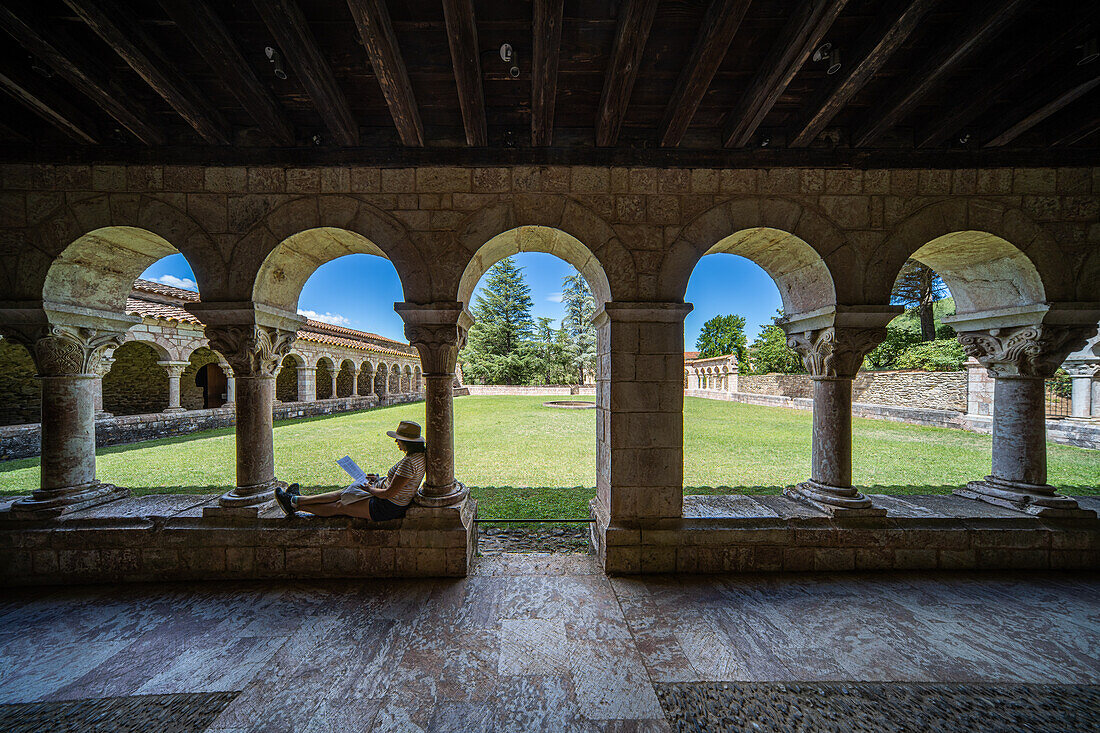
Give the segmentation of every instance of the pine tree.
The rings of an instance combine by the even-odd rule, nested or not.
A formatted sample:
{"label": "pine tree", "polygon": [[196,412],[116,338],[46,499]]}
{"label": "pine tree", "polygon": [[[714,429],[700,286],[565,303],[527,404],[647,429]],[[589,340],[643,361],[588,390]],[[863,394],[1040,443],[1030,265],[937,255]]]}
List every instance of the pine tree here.
{"label": "pine tree", "polygon": [[595,310],[595,302],[587,283],[579,272],[563,279],[563,304],[565,308],[565,316],[562,322],[562,328],[567,338],[570,363],[577,376],[578,384],[584,384],[586,371],[594,372],[597,354],[595,330],[591,323]]}
{"label": "pine tree", "polygon": [[911,259],[906,261],[895,283],[891,299],[894,304],[904,306],[912,310],[916,310],[920,319],[922,341],[931,341],[936,339],[936,329],[934,321],[933,304],[948,295],[948,290],[944,282],[931,268],[916,260]]}
{"label": "pine tree", "polygon": [[466,377],[483,383],[520,384],[529,382],[537,365],[537,356],[531,342],[534,325],[531,312],[533,306],[530,291],[522,272],[510,257],[503,259],[490,268],[484,286],[478,294],[473,311],[475,322],[470,331],[464,356]]}

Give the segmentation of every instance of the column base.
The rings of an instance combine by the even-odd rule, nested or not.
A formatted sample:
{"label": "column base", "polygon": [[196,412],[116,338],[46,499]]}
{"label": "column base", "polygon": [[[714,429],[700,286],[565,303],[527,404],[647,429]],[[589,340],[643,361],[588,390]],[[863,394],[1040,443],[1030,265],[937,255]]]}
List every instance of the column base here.
{"label": "column base", "polygon": [[109,412],[103,411],[97,411],[94,416],[95,421],[112,418],[114,417],[114,414]]}
{"label": "column base", "polygon": [[8,517],[15,520],[54,518],[73,513],[94,506],[129,497],[131,493],[130,489],[96,481],[80,486],[46,490],[36,490],[30,498],[15,501],[10,507]]}
{"label": "column base", "polygon": [[1080,508],[1074,499],[1056,494],[1054,487],[1047,485],[1037,485],[1003,480],[990,475],[985,480],[969,482],[965,488],[955,489],[952,494],[962,497],[1042,517],[1094,519],[1097,512]]}
{"label": "column base", "polygon": [[809,480],[783,490],[783,495],[789,498],[814,508],[830,516],[839,517],[877,517],[886,515],[886,510],[873,506],[871,500],[852,487],[836,487]]}
{"label": "column base", "polygon": [[[427,507],[444,507],[459,504],[469,495],[469,489],[462,483],[456,480],[451,487],[436,487],[422,486],[418,491],[414,499],[416,504]],[[430,490],[431,494],[424,494],[425,490]]]}
{"label": "column base", "polygon": [[228,517],[255,518],[274,504],[274,491],[276,487],[284,488],[288,486],[287,482],[276,480],[263,485],[248,487],[237,487],[218,498],[218,505],[203,507],[203,517]]}

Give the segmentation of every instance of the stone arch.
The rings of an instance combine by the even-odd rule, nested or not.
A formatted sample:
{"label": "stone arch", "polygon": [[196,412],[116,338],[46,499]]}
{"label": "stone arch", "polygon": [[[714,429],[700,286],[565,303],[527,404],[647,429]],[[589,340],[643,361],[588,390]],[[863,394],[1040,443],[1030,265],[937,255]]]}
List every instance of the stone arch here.
{"label": "stone arch", "polygon": [[599,305],[611,299],[630,300],[637,291],[637,276],[632,255],[623,246],[615,231],[607,222],[575,200],[561,196],[541,196],[537,202],[511,201],[501,202],[475,212],[462,224],[456,236],[464,260],[446,268],[455,270],[444,290],[446,298],[468,303],[470,295],[483,274],[500,259],[522,252],[542,252],[555,255],[574,266],[586,279]]}
{"label": "stone arch", "polygon": [[0,338],[0,425],[37,423],[40,419],[41,409],[41,388],[34,362],[26,346],[9,338]]}
{"label": "stone arch", "polygon": [[337,389],[335,397],[345,397],[354,396],[356,392],[356,366],[353,360],[349,358],[343,358],[340,363],[337,375]]}
{"label": "stone arch", "polygon": [[[388,259],[396,269],[405,299],[427,301],[430,296],[430,271],[401,224],[385,212],[353,197],[344,195],[322,195],[296,199],[274,209],[238,242],[237,249],[257,253],[261,259],[250,282],[237,283],[238,287],[251,294],[252,301],[294,312],[304,283],[319,266],[339,257],[354,254],[371,254]],[[244,267],[240,276],[246,278],[249,268]]]}
{"label": "stone arch", "polygon": [[377,395],[382,396],[388,394],[388,366],[383,362],[379,362],[375,371],[374,384],[374,390]]}
{"label": "stone arch", "polygon": [[123,339],[123,346],[127,343],[137,342],[145,345],[151,348],[159,360],[166,361],[181,361],[183,360],[172,346],[161,342],[152,334],[145,332],[128,331]]}
{"label": "stone arch", "polygon": [[123,344],[113,352],[110,369],[102,378],[103,409],[107,412],[118,415],[152,414],[162,412],[168,405],[168,395],[169,381],[167,371],[157,362],[164,360],[165,353],[162,346],[145,340],[131,340]]}
{"label": "stone arch", "polygon": [[197,221],[186,213],[156,198],[139,194],[103,194],[61,205],[25,234],[28,246],[11,272],[8,291],[14,300],[33,301],[45,300],[121,312],[134,280],[150,265],[167,255],[181,253],[186,257],[204,294],[221,284],[221,256],[212,239]]}
{"label": "stone arch", "polygon": [[[658,292],[661,299],[678,302],[683,300],[691,274],[703,256],[716,253],[736,254],[753,261],[770,275],[780,291],[786,315],[805,313],[836,304],[839,298],[859,298],[860,284],[853,273],[859,267],[851,267],[853,255],[842,230],[821,214],[796,202],[780,198],[753,198],[726,201],[702,213],[685,226],[665,257],[658,282]],[[845,277],[833,278],[833,269],[844,272]]]}
{"label": "stone arch", "polygon": [[404,367],[402,375],[402,391],[406,393],[410,393],[413,391],[412,378],[412,367],[407,363]]}
{"label": "stone arch", "polygon": [[388,389],[386,390],[390,393],[399,393],[401,390],[401,385],[400,381],[401,377],[401,373],[400,364],[394,363],[388,368],[389,378]]}
{"label": "stone arch", "polygon": [[[219,353],[204,345],[196,348],[187,356],[188,365],[182,373],[180,382],[181,398],[181,405],[188,410],[222,406],[228,398],[227,380],[232,376],[224,359]],[[220,375],[207,367],[211,365],[217,369]]]}
{"label": "stone arch", "polygon": [[318,357],[315,364],[316,370],[316,399],[327,399],[337,396],[332,393],[332,376],[336,371],[336,367],[334,359],[330,356],[326,354]]}
{"label": "stone arch", "polygon": [[957,313],[962,314],[1006,307],[1034,305],[1052,300],[1073,299],[1075,292],[1064,259],[1052,237],[1020,211],[986,199],[940,201],[923,208],[899,223],[872,255],[867,271],[867,296],[869,302],[888,302],[894,281],[908,258],[917,259],[935,270],[945,282],[956,300]]}
{"label": "stone arch", "polygon": [[373,392],[374,374],[374,370],[373,366],[369,360],[363,360],[361,364],[356,386],[356,393],[361,396],[369,395]]}
{"label": "stone arch", "polygon": [[422,391],[422,371],[419,365],[414,368],[414,391],[418,393]]}
{"label": "stone arch", "polygon": [[300,400],[299,389],[299,377],[298,368],[305,365],[304,359],[299,355],[294,353],[288,353],[282,361],[276,379],[276,400],[283,402],[296,402]]}

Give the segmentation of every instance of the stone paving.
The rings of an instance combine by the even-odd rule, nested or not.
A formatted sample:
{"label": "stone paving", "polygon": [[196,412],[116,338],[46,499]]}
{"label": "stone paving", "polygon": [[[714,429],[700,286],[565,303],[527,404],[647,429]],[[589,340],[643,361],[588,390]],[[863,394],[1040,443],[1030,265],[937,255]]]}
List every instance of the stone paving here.
{"label": "stone paving", "polygon": [[[531,553],[484,555],[465,579],[89,586],[9,590],[0,602],[0,715],[16,704],[131,699],[139,707],[137,696],[237,693],[209,726],[209,731],[276,730],[651,731],[724,729],[714,710],[690,699],[719,701],[721,710],[735,710],[746,730],[832,730],[839,712],[858,717],[870,708],[925,720],[928,729],[961,730],[968,717],[956,717],[952,710],[980,710],[1026,692],[1026,704],[1015,704],[1009,717],[984,716],[985,730],[1072,730],[1082,711],[1095,710],[1100,674],[1100,578],[1095,575],[927,573],[605,577],[591,555]],[[876,730],[874,720],[861,720],[856,729]]]}

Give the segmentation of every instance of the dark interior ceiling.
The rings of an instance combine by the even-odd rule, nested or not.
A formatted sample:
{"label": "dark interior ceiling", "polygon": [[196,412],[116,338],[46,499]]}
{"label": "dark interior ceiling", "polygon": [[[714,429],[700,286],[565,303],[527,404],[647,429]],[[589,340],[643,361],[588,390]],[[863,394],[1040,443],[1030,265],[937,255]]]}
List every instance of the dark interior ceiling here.
{"label": "dark interior ceiling", "polygon": [[[585,151],[690,151],[717,156],[745,150],[888,151],[1048,151],[1094,151],[1100,141],[1100,59],[1079,64],[1097,42],[1100,3],[1005,0],[595,0],[222,0],[5,0],[0,8],[0,27],[16,41],[0,47],[0,136],[5,152],[86,147],[102,150],[247,149],[554,149],[582,159]],[[811,53],[826,42],[841,53],[833,75]],[[277,78],[266,48],[276,49],[287,78]],[[514,47],[515,62],[504,62],[498,52],[504,42]]]}

